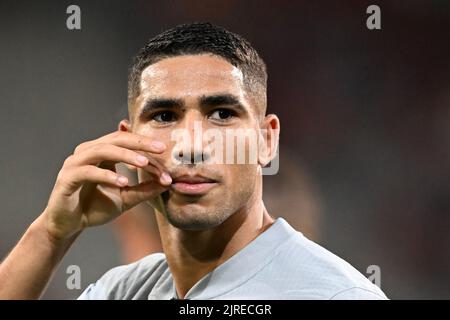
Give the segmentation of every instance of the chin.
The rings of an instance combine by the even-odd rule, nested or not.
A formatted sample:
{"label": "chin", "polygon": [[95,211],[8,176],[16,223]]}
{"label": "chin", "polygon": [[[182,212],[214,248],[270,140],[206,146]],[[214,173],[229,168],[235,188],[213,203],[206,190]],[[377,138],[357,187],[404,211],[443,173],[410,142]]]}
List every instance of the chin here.
{"label": "chin", "polygon": [[166,208],[166,217],[170,224],[179,229],[186,230],[206,230],[214,228],[223,223],[232,213],[229,213],[220,208],[214,207],[206,207],[197,203],[188,203],[181,205],[175,205],[168,202]]}

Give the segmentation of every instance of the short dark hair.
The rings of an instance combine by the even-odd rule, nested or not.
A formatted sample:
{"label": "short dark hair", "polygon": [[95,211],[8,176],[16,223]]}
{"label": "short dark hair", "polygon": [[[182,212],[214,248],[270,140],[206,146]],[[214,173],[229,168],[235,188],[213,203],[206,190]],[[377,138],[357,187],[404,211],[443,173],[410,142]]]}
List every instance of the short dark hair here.
{"label": "short dark hair", "polygon": [[192,55],[210,53],[221,57],[237,68],[243,73],[244,83],[248,92],[255,98],[262,115],[264,115],[266,109],[267,73],[265,63],[248,41],[239,35],[233,33],[221,27],[205,22],[197,22],[195,23],[179,25],[163,32],[151,39],[146,46],[141,49],[135,58],[129,72],[128,89],[128,101],[129,109],[140,93],[140,87],[141,75],[144,69],[150,65],[166,58],[184,55]]}

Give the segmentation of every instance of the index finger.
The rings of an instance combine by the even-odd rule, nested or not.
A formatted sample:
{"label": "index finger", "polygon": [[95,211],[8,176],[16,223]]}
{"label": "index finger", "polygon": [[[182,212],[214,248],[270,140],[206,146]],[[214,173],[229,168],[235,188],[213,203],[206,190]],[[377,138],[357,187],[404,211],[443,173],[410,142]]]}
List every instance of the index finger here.
{"label": "index finger", "polygon": [[94,140],[82,143],[76,148],[74,153],[80,152],[90,147],[95,144],[105,143],[133,150],[137,150],[144,151],[156,154],[160,154],[164,152],[167,146],[162,142],[155,140],[145,136],[129,132],[121,131],[117,131]]}

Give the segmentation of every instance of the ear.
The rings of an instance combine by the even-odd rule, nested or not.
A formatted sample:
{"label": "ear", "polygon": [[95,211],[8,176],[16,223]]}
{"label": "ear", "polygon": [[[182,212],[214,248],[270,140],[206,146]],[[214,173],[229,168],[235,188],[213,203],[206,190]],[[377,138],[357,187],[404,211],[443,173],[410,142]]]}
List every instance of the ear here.
{"label": "ear", "polygon": [[273,114],[269,114],[262,120],[260,128],[259,147],[258,159],[258,163],[263,167],[267,165],[273,160],[276,155],[277,150],[279,142],[280,124],[279,118]]}
{"label": "ear", "polygon": [[[120,121],[118,125],[118,131],[131,132],[132,132],[131,127],[131,125],[129,121],[130,120],[124,119]],[[125,164],[128,169],[134,171],[138,170],[137,169],[136,167],[128,164]]]}
{"label": "ear", "polygon": [[118,125],[118,131],[131,132],[131,125],[128,119],[124,119],[120,121]]}

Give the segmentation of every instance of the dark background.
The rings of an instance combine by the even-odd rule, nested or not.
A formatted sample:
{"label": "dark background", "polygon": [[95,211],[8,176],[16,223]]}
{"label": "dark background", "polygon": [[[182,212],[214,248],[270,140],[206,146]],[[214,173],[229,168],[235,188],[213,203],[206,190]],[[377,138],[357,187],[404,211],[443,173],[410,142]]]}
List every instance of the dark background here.
{"label": "dark background", "polygon": [[[391,299],[423,298],[450,299],[450,83],[449,79],[450,33],[450,1],[234,1],[191,1],[0,1],[0,119],[1,171],[0,256],[5,256],[36,216],[43,210],[62,162],[83,141],[96,138],[116,129],[117,122],[126,115],[126,78],[132,56],[156,33],[178,24],[195,21],[210,21],[244,36],[255,46],[267,63],[269,74],[269,112],[278,114],[282,123],[280,173],[286,175],[289,166],[284,167],[283,155],[303,168],[320,195],[321,218],[316,241],[348,261],[364,274],[368,265],[381,266],[381,287]],[[81,266],[83,289],[110,268],[122,263],[116,239],[108,226],[86,230],[65,258],[45,298],[77,298],[81,290],[67,290],[65,269],[72,264]],[[381,7],[382,30],[371,31],[366,28],[366,7],[375,3]],[[82,30],[72,31],[66,28],[66,7],[71,4],[80,5]],[[289,190],[294,195],[303,191],[294,187]],[[279,176],[267,178],[284,184]],[[288,214],[301,215],[306,213],[293,211]]]}

